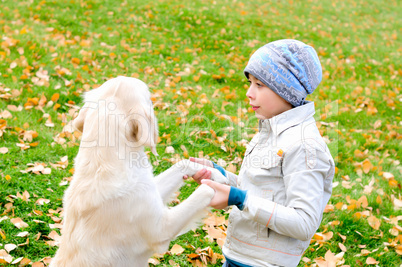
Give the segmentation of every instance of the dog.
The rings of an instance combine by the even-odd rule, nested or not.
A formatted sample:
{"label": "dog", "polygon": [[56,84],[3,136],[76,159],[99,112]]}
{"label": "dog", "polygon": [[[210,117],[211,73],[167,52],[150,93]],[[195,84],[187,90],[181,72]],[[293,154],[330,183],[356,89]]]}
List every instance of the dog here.
{"label": "dog", "polygon": [[[120,76],[109,80],[98,88],[85,93],[84,100],[85,104],[80,110],[78,115],[73,121],[73,126],[82,133],[80,147],[75,160],[75,172],[72,180],[65,192],[63,200],[64,212],[63,228],[59,248],[51,262],[50,267],[110,267],[144,267],[153,253],[166,251],[171,241],[180,234],[191,229],[206,215],[207,208],[214,195],[214,190],[206,185],[200,185],[184,202],[170,208],[166,205],[183,183],[183,175],[193,176],[197,171],[207,167],[186,160],[180,161],[158,176],[154,178],[152,167],[143,148],[148,146],[155,155],[158,134],[157,123],[154,113],[149,90],[146,84],[138,79]],[[212,172],[212,179],[226,179],[217,169],[209,168]]]}

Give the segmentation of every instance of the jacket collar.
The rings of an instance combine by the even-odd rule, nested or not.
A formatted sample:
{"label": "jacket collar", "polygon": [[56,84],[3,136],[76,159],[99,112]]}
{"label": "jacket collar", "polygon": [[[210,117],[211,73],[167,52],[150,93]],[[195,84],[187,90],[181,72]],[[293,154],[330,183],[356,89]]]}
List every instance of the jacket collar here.
{"label": "jacket collar", "polygon": [[278,136],[284,131],[289,128],[299,124],[308,119],[312,117],[315,113],[314,102],[309,101],[305,101],[304,105],[293,108],[269,119],[261,120],[259,122],[259,131],[268,131],[272,130],[273,133]]}

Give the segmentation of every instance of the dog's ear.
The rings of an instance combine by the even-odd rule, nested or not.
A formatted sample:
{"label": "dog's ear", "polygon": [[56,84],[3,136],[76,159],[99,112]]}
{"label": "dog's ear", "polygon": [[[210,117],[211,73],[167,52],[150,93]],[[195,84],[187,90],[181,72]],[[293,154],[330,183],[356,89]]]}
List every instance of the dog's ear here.
{"label": "dog's ear", "polygon": [[78,131],[83,132],[84,123],[86,116],[86,114],[88,110],[88,108],[84,106],[84,108],[83,106],[79,112],[78,116],[73,120],[73,127],[78,130]]}
{"label": "dog's ear", "polygon": [[131,136],[139,146],[146,146],[150,147],[153,154],[157,156],[156,145],[158,137],[158,130],[157,121],[153,112],[152,107],[144,108],[145,107],[140,107],[131,110],[130,115],[131,119],[130,120],[130,134]]}

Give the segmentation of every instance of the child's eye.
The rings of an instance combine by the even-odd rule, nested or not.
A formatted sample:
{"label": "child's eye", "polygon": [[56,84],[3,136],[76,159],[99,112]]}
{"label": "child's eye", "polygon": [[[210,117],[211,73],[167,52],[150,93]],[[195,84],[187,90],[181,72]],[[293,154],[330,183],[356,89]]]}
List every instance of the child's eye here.
{"label": "child's eye", "polygon": [[250,84],[251,84],[251,81],[249,80],[246,81]]}

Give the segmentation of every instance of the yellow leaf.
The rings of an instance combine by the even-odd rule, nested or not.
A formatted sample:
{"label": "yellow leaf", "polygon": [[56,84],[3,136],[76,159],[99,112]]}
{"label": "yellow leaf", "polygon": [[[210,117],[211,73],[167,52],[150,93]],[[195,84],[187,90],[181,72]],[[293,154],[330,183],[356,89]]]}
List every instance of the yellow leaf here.
{"label": "yellow leaf", "polygon": [[363,208],[367,208],[368,206],[368,201],[366,196],[364,195],[358,199],[358,204],[360,207],[360,203]]}
{"label": "yellow leaf", "polygon": [[372,168],[373,166],[369,160],[367,159],[365,160],[364,160],[362,164],[363,164],[363,172],[367,174]]}
{"label": "yellow leaf", "polygon": [[334,206],[339,210],[341,210],[343,206],[344,203],[343,202],[339,202]]}
{"label": "yellow leaf", "polygon": [[39,142],[33,142],[35,143],[30,143],[29,145],[30,147],[34,147],[38,146]]}
{"label": "yellow leaf", "polygon": [[58,101],[59,97],[60,97],[59,93],[57,93],[53,94],[53,96],[51,97],[51,101],[55,102]]}
{"label": "yellow leaf", "polygon": [[324,210],[324,213],[326,213],[334,211],[334,206],[330,204],[327,204]]}
{"label": "yellow leaf", "polygon": [[387,182],[389,182],[389,186],[392,187],[398,187],[398,181],[395,180],[395,179],[391,179]]}
{"label": "yellow leaf", "polygon": [[72,58],[71,61],[73,64],[79,64],[80,63],[80,59],[78,58]]}
{"label": "yellow leaf", "polygon": [[1,229],[0,230],[0,236],[1,236],[4,241],[6,238],[5,232]]}
{"label": "yellow leaf", "polygon": [[402,255],[402,245],[398,245],[396,248],[396,253],[400,255]]}
{"label": "yellow leaf", "polygon": [[379,230],[380,224],[381,226],[381,221],[377,218],[375,216],[371,216],[367,218],[369,224],[373,229],[378,230]]}

